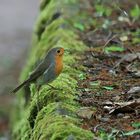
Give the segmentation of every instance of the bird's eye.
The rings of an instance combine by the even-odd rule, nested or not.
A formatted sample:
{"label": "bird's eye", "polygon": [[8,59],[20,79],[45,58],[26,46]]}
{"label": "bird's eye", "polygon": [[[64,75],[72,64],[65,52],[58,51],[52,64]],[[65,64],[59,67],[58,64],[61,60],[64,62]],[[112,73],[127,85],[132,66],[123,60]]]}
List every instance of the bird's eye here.
{"label": "bird's eye", "polygon": [[57,50],[57,53],[60,53],[60,50]]}

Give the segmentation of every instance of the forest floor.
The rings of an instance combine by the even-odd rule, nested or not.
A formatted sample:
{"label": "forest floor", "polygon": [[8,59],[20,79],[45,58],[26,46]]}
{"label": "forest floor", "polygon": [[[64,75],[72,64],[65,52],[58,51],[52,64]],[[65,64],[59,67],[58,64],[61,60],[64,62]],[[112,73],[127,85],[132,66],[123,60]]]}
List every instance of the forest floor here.
{"label": "forest floor", "polygon": [[[104,139],[140,139],[140,24],[139,20],[140,16],[140,4],[130,1],[121,1],[119,4],[106,2],[99,3],[91,0],[86,1],[90,5],[88,9],[81,8],[81,12],[85,10],[94,20],[94,24],[85,27],[83,24],[77,24],[75,28],[78,28],[79,39],[81,40],[89,47],[80,58],[81,59],[77,58],[80,64],[87,68],[83,72],[79,77],[79,90],[80,94],[78,100],[82,107],[77,113],[79,117],[83,119],[82,125],[81,127],[85,129],[90,130],[98,137],[102,137]],[[116,10],[114,7],[115,4]]]}

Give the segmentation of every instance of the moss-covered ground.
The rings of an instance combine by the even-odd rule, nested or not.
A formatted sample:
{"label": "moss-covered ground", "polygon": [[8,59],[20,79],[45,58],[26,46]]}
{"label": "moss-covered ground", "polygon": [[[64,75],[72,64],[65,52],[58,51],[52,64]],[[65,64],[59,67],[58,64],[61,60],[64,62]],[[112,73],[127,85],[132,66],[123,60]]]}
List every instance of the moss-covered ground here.
{"label": "moss-covered ground", "polygon": [[[79,1],[66,0],[55,1],[57,0],[42,0],[41,3],[39,16],[36,23],[34,30],[32,43],[32,47],[29,54],[26,65],[22,72],[20,79],[21,82],[27,78],[29,74],[39,62],[45,55],[48,50],[53,47],[60,46],[64,47],[66,51],[64,57],[64,69],[61,75],[51,84],[55,87],[62,89],[60,90],[50,89],[50,87],[46,85],[43,85],[38,94],[35,84],[32,84],[27,87],[19,92],[17,96],[16,108],[13,114],[12,121],[13,130],[12,134],[14,140],[77,140],[88,140],[93,139],[93,133],[80,127],[81,121],[77,115],[77,111],[80,107],[80,104],[76,100],[78,95],[77,86],[77,80],[81,72],[82,67],[76,68],[76,58],[78,54],[82,53],[85,48],[85,46],[82,42],[78,40],[78,36],[76,35],[75,30],[72,25],[74,24],[75,17],[73,16],[78,16],[79,11],[75,8],[73,12],[73,5],[79,5]],[[27,98],[24,98],[30,94],[29,100],[26,102]],[[37,109],[39,105],[39,110]]]}
{"label": "moss-covered ground", "polygon": [[140,59],[139,54],[140,50],[139,43],[140,45],[139,33],[140,3],[138,0],[136,2],[132,1],[115,1],[107,0],[109,1],[79,0],[41,0],[39,16],[35,25],[33,34],[32,45],[26,65],[21,73],[20,82],[24,81],[45,55],[48,50],[53,47],[60,46],[64,47],[65,51],[64,60],[64,68],[62,74],[54,81],[50,84],[61,90],[51,89],[48,85],[43,85],[38,93],[35,83],[28,85],[19,92],[12,119],[13,139],[18,140],[84,140],[101,139],[105,140],[126,139],[139,139],[140,128],[139,117],[139,106],[140,102],[138,92],[140,80],[139,79],[139,73]]}

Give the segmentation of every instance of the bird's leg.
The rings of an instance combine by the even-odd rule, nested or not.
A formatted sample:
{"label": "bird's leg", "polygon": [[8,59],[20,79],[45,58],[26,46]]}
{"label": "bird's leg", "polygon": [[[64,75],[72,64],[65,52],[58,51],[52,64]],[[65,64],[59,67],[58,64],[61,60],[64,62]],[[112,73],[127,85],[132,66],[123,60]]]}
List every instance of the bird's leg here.
{"label": "bird's leg", "polygon": [[49,84],[47,85],[51,87],[51,88],[56,89],[55,87]]}
{"label": "bird's leg", "polygon": [[49,84],[46,85],[50,86],[52,89],[57,90],[61,90],[63,89],[57,88]]}
{"label": "bird's leg", "polygon": [[39,100],[39,91],[41,86],[39,84],[37,87],[37,102],[36,102],[38,113],[40,109]]}

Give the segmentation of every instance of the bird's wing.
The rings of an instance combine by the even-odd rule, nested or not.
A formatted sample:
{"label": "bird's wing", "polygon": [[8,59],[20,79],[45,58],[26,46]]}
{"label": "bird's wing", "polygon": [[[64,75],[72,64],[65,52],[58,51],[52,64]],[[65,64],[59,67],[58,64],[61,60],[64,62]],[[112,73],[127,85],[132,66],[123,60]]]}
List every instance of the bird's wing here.
{"label": "bird's wing", "polygon": [[55,66],[52,62],[49,67],[47,68],[49,69],[46,69],[42,76],[43,76],[43,81],[44,83],[48,83],[52,81],[56,78],[56,75],[54,69],[55,71]]}
{"label": "bird's wing", "polygon": [[30,75],[28,79],[29,82],[34,81],[44,73],[46,69],[48,69],[50,65],[49,61],[46,59],[44,59],[36,68]]}
{"label": "bird's wing", "polygon": [[48,72],[52,70],[53,66],[53,64],[50,64],[48,68],[46,69],[45,70],[43,74],[44,75],[48,73]]}

